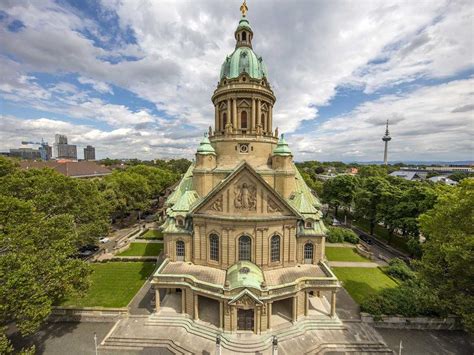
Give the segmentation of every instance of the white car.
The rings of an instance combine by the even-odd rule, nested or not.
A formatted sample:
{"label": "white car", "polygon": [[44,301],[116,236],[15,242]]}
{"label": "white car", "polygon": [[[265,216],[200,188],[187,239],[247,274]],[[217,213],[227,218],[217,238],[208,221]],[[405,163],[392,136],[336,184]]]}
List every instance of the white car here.
{"label": "white car", "polygon": [[111,240],[107,237],[100,237],[99,240],[100,243],[106,243],[110,241]]}

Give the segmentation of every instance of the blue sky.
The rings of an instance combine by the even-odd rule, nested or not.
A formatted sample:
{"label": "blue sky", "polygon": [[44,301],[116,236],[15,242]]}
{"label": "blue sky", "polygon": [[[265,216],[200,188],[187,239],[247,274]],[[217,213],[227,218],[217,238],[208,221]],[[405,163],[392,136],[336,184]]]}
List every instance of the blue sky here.
{"label": "blue sky", "polygon": [[[89,144],[96,145],[98,157],[135,157],[143,159],[177,157],[192,158],[201,136],[213,122],[213,109],[210,98],[217,82],[221,63],[234,47],[233,32],[239,19],[239,1],[166,1],[154,2],[134,0],[72,1],[20,1],[1,2],[0,8],[0,151],[19,147],[22,140],[53,140],[55,132],[66,134],[71,142],[81,147]],[[364,161],[381,159],[383,146],[381,139],[387,118],[391,123],[390,158],[394,160],[472,160],[474,121],[474,78],[472,26],[474,11],[469,1],[319,1],[301,0],[297,2],[279,1],[249,1],[249,19],[254,31],[254,50],[264,58],[269,72],[269,80],[277,98],[274,114],[280,132],[285,132],[296,159]]]}

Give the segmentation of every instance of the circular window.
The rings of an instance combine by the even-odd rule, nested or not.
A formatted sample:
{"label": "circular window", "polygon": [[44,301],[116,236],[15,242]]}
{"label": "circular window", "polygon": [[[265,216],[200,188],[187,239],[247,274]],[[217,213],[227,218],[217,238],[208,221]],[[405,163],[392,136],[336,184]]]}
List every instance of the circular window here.
{"label": "circular window", "polygon": [[249,145],[247,144],[240,144],[239,147],[239,152],[242,153],[248,153],[249,151]]}
{"label": "circular window", "polygon": [[242,267],[239,271],[239,273],[244,274],[248,274],[250,271],[251,270],[247,267]]}
{"label": "circular window", "polygon": [[242,80],[243,81],[245,82],[246,81],[246,77],[243,77]]}

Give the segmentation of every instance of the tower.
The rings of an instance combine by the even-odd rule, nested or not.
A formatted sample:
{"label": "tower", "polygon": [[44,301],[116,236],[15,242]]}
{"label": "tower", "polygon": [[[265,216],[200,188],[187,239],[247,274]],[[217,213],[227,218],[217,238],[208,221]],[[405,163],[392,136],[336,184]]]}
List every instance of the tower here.
{"label": "tower", "polygon": [[309,300],[320,291],[331,291],[331,303],[317,302],[330,305],[325,311],[329,322],[338,322],[335,310],[335,295],[340,283],[324,263],[324,254],[326,229],[323,222],[320,203],[308,187],[295,166],[292,153],[283,135],[278,138],[278,129],[273,130],[273,106],[276,99],[269,82],[264,60],[253,51],[254,34],[247,17],[247,5],[245,0],[241,7],[242,16],[234,33],[236,43],[234,51],[224,59],[212,100],[215,111],[214,130],[211,126],[196,151],[195,160],[164,204],[167,215],[162,226],[165,259],[153,277],[157,313],[160,312],[160,288],[169,290],[168,299],[179,298],[180,313],[186,313],[195,320],[201,319],[200,312],[209,306],[208,311],[203,311],[203,317],[209,312],[216,314],[215,325],[229,334],[239,331],[248,331],[257,334],[271,331],[271,324],[278,319],[272,316],[272,307],[285,309],[293,324],[301,317],[310,316]]}
{"label": "tower", "polygon": [[388,125],[389,121],[387,119],[386,125],[386,129],[385,134],[382,138],[382,142],[383,140],[385,145],[384,148],[384,165],[388,165],[388,142],[392,139],[389,134]]}

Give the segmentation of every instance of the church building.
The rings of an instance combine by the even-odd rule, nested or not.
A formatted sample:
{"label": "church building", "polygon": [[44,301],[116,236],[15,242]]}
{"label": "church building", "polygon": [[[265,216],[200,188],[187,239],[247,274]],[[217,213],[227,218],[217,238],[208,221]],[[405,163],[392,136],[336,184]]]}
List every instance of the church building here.
{"label": "church building", "polygon": [[247,8],[245,1],[241,8],[242,16],[234,33],[236,49],[225,58],[221,68],[218,83],[212,97],[215,112],[214,125],[204,137],[196,151],[195,160],[166,202],[166,219],[161,228],[164,234],[164,260],[153,276],[157,317],[175,314],[200,322],[205,322],[225,333],[247,332],[257,334],[271,334],[273,329],[296,326],[303,321],[310,324],[313,319],[325,319],[336,322],[336,293],[341,285],[325,262],[325,235],[327,230],[323,224],[320,202],[303,180],[294,163],[292,153],[283,135],[273,128],[273,107],[276,100],[264,60],[253,51],[254,33],[246,16]]}

